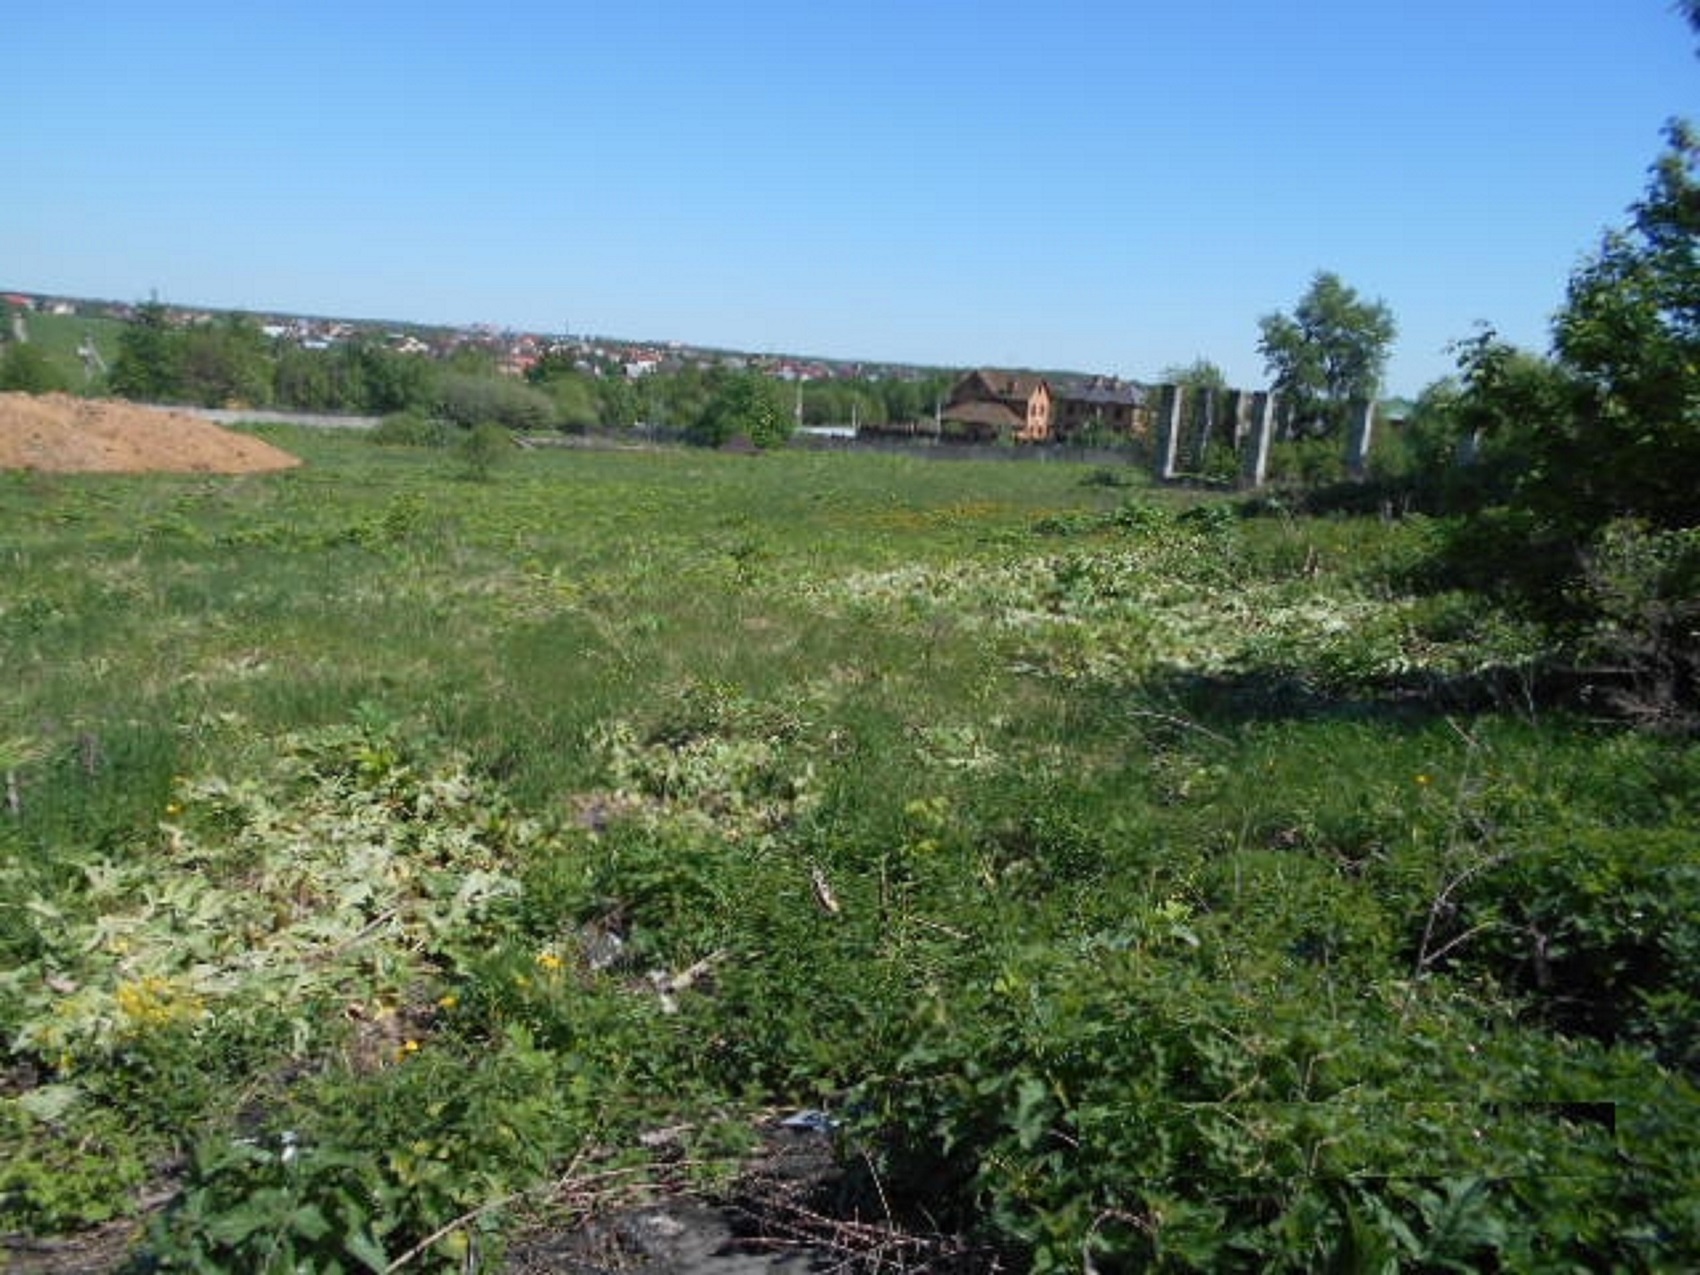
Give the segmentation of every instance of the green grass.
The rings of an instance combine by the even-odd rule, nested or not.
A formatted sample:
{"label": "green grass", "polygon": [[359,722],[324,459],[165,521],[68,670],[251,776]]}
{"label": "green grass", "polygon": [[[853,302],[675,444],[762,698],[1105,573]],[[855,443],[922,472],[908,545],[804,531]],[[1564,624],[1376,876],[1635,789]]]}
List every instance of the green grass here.
{"label": "green grass", "polygon": [[1219,502],[1092,482],[1084,467],[809,454],[527,451],[475,482],[449,452],[377,447],[355,436],[266,427],[307,465],[269,477],[0,477],[0,658],[12,675],[0,693],[0,1040],[0,1132],[24,1149],[0,1173],[0,1230],[64,1231],[134,1209],[137,1185],[188,1156],[178,1199],[148,1243],[164,1264],[257,1269],[392,1259],[459,1217],[426,1257],[445,1266],[570,1197],[573,1174],[657,1174],[640,1134],[681,1127],[693,1173],[710,1187],[772,1106],[831,1106],[899,1214],[954,1227],[1037,1268],[1198,1269],[1680,1267],[1695,1260],[1694,1022],[1700,750],[1569,717],[1510,694],[1545,649],[1542,632],[1468,595],[1414,592],[1438,528],[1423,522],[1238,520]]}

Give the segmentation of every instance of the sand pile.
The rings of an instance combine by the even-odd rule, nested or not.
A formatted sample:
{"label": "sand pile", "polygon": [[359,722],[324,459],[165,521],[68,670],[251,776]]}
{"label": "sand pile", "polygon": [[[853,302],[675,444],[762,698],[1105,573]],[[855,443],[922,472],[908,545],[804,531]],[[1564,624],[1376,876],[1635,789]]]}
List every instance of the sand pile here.
{"label": "sand pile", "polygon": [[30,469],[46,472],[194,472],[236,474],[272,471],[298,466],[299,459],[263,441],[227,429],[187,413],[140,407],[118,400],[86,400],[63,394],[35,395],[0,392],[0,469]]}

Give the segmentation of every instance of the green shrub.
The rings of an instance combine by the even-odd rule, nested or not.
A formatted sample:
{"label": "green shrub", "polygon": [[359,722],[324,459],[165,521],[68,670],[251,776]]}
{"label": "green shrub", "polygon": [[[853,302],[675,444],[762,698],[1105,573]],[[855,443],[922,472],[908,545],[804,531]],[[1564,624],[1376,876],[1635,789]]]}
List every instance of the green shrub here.
{"label": "green shrub", "polygon": [[71,377],[35,344],[13,341],[0,344],[0,391],[22,392],[39,394],[72,389]]}
{"label": "green shrub", "polygon": [[145,1180],[147,1144],[140,1142],[121,1113],[96,1106],[78,1085],[60,1084],[33,1089],[21,1097],[0,1097],[0,1141],[7,1149],[0,1157],[0,1234],[16,1231],[53,1234],[77,1230],[128,1213],[133,1206],[130,1196]]}
{"label": "green shrub", "polygon": [[1458,933],[1477,931],[1459,958],[1465,969],[1484,973],[1517,990],[1540,1019],[1564,1031],[1584,1033],[1607,1042],[1630,1041],[1653,1048],[1668,1065],[1700,1072],[1700,868],[1690,832],[1632,827],[1556,833],[1539,844],[1518,849],[1460,890],[1453,927]]}
{"label": "green shrub", "polygon": [[542,431],[553,427],[556,420],[556,405],[547,394],[520,383],[499,377],[466,373],[447,373],[442,377],[437,390],[436,415],[468,429],[490,421],[513,431]]}
{"label": "green shrub", "polygon": [[486,421],[473,426],[463,433],[455,448],[467,476],[476,481],[486,481],[509,454],[513,446],[513,439],[507,428],[493,422]]}
{"label": "green shrub", "polygon": [[367,436],[375,444],[390,446],[441,447],[448,445],[452,437],[452,427],[446,422],[432,418],[417,409],[386,415]]}
{"label": "green shrub", "polygon": [[1593,623],[1583,642],[1583,660],[1620,674],[1621,684],[1610,693],[1617,708],[1631,717],[1662,728],[1687,731],[1700,727],[1700,527],[1677,531],[1655,531],[1632,521],[1608,523],[1594,538],[1584,557],[1578,594]]}

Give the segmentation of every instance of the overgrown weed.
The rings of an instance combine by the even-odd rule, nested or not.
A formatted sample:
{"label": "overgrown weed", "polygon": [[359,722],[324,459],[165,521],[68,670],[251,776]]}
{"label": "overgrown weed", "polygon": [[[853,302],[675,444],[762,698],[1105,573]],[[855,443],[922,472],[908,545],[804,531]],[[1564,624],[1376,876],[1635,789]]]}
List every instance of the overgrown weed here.
{"label": "overgrown weed", "polygon": [[123,1213],[174,1158],[189,1167],[150,1244],[166,1268],[491,1267],[506,1223],[569,1181],[727,1182],[758,1114],[824,1108],[895,1211],[1041,1269],[1176,1269],[1676,1267],[1693,1264],[1694,860],[1698,750],[1489,695],[1438,704],[1416,691],[1488,682],[1539,658],[1541,626],[1420,581],[1438,533],[1423,522],[1243,519],[1228,504],[1084,484],[1080,468],[776,454],[757,466],[706,454],[517,453],[494,482],[463,483],[434,454],[300,433],[309,468],[239,489],[168,478],[0,484],[13,587],[0,604],[0,658],[33,671],[0,700],[0,880],[0,1125],[17,1151],[0,1174],[0,1230],[65,1230]]}

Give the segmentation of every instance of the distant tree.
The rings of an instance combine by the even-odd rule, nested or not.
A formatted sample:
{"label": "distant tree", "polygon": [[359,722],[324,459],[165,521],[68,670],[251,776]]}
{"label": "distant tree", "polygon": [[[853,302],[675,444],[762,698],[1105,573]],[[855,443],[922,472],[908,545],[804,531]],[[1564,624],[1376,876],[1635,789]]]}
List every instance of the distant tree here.
{"label": "distant tree", "polygon": [[603,424],[603,412],[601,388],[599,380],[579,369],[573,359],[565,353],[548,352],[528,370],[525,378],[530,387],[548,396],[554,402],[556,423],[564,430],[581,431]]}
{"label": "distant tree", "polygon": [[311,412],[330,412],[344,406],[335,356],[330,351],[310,350],[291,344],[279,348],[274,357],[273,382],[274,403]]}
{"label": "distant tree", "polygon": [[334,381],[337,410],[382,415],[414,408],[429,408],[437,391],[438,371],[424,356],[394,351],[368,338],[356,338],[337,347],[333,361],[335,365]]}
{"label": "distant tree", "polygon": [[69,378],[36,344],[12,341],[0,348],[0,391],[39,393],[68,391],[71,387]]}
{"label": "distant tree", "polygon": [[634,427],[642,417],[642,407],[639,392],[630,380],[620,374],[601,377],[595,382],[599,424],[605,428],[625,430]]}
{"label": "distant tree", "polygon": [[687,431],[688,440],[700,446],[719,446],[739,436],[746,437],[758,447],[765,449],[782,446],[793,432],[794,421],[777,382],[755,373],[740,372],[721,375],[706,405]]}
{"label": "distant tree", "polygon": [[655,378],[646,378],[644,389],[648,400],[648,420],[665,428],[685,431],[702,416],[715,392],[719,381],[700,369],[690,366],[673,374]]}
{"label": "distant tree", "polygon": [[1157,380],[1159,384],[1178,385],[1192,391],[1205,390],[1222,391],[1228,388],[1227,376],[1220,367],[1206,358],[1199,356],[1187,365],[1169,365],[1158,373]]}
{"label": "distant tree", "polygon": [[509,430],[536,431],[553,427],[557,420],[556,405],[550,396],[535,388],[502,376],[451,372],[440,377],[434,406],[436,414],[449,421],[467,428],[492,423]]}
{"label": "distant tree", "polygon": [[192,326],[181,333],[181,396],[205,406],[252,405],[267,403],[271,397],[273,365],[266,348],[264,335],[253,320],[233,313],[217,321]]}
{"label": "distant tree", "polygon": [[116,395],[134,400],[158,402],[176,401],[183,396],[184,339],[182,332],[173,325],[165,306],[156,301],[141,305],[119,336],[117,354],[110,372],[110,387]]}
{"label": "distant tree", "polygon": [[1364,301],[1334,273],[1319,272],[1291,314],[1274,313],[1260,320],[1260,349],[1273,380],[1272,387],[1284,404],[1284,431],[1288,437],[1325,437],[1343,430],[1351,401],[1375,398],[1396,331],[1395,320],[1385,303]]}
{"label": "distant tree", "polygon": [[602,424],[601,402],[597,384],[590,376],[575,374],[549,383],[546,393],[553,402],[556,426],[564,430],[583,431]]}

